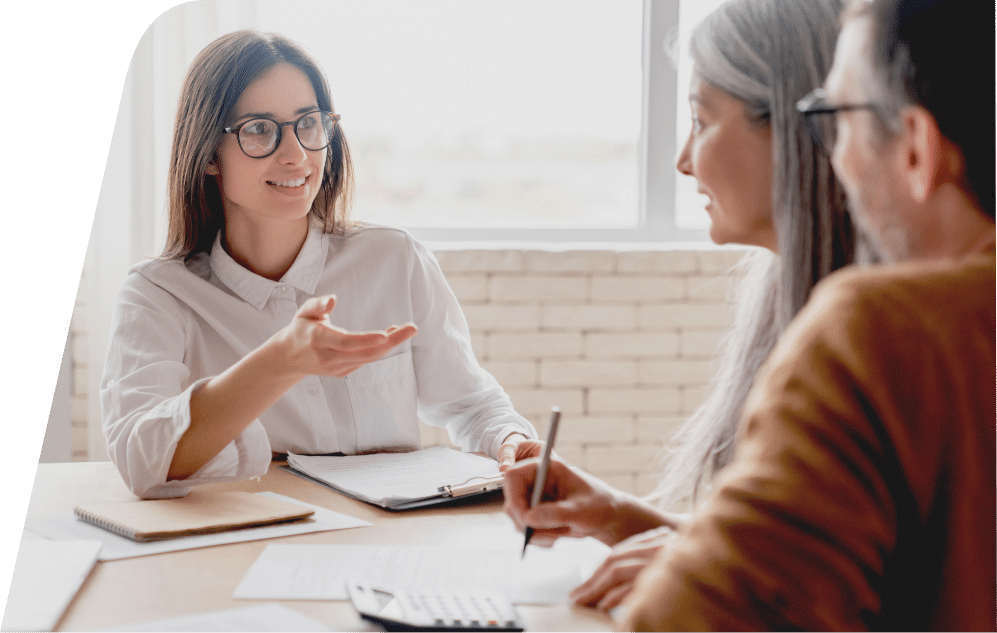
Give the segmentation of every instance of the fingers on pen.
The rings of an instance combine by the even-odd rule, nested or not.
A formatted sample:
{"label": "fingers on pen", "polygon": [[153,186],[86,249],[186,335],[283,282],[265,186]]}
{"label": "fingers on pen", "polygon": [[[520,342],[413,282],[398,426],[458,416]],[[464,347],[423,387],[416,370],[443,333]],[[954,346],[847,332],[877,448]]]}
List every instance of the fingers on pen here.
{"label": "fingers on pen", "polygon": [[539,504],[525,513],[523,517],[527,524],[537,528],[555,528],[568,525],[576,521],[583,513],[577,503],[570,501],[552,501]]}
{"label": "fingers on pen", "polygon": [[539,547],[549,548],[554,546],[554,545],[561,536],[567,536],[567,534],[561,534],[559,530],[536,530],[530,540],[530,546],[535,545]]}
{"label": "fingers on pen", "polygon": [[504,486],[507,492],[515,499],[526,498],[535,479],[538,466],[538,460],[533,459],[517,461],[514,466],[508,469],[505,473],[505,482]]}

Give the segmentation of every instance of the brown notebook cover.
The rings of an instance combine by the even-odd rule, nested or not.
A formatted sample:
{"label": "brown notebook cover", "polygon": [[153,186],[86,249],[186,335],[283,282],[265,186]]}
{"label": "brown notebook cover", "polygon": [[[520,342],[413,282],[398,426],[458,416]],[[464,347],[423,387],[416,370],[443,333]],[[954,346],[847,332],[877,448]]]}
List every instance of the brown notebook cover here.
{"label": "brown notebook cover", "polygon": [[77,518],[138,542],[142,542],[261,526],[303,519],[315,513],[312,509],[262,495],[246,492],[202,492],[196,490],[181,498],[104,503],[87,503],[74,508]]}

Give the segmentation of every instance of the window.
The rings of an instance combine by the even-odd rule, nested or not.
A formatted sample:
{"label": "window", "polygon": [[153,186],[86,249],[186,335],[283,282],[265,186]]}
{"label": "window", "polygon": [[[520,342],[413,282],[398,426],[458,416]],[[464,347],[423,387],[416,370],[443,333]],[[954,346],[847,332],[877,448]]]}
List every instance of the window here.
{"label": "window", "polygon": [[353,153],[358,183],[355,211],[357,218],[404,226],[423,240],[457,240],[599,242],[705,240],[708,220],[692,180],[676,174],[675,153],[688,135],[688,61],[680,44],[678,69],[663,43],[674,38],[681,14],[681,32],[723,0],[292,0],[208,0],[177,6],[161,16],[149,30],[133,61],[129,108],[147,131],[134,137],[133,155],[121,159],[137,174],[129,181],[151,214],[130,220],[141,239],[136,247],[145,255],[159,251],[165,236],[165,184],[175,107],[182,78],[193,56],[219,34],[246,27],[283,33],[305,46],[324,68]]}
{"label": "window", "polygon": [[676,72],[662,44],[678,24],[679,4],[673,0],[412,0],[404,3],[392,0],[272,0],[258,5],[259,28],[280,32],[302,43],[319,60],[329,79],[336,107],[350,143],[357,175],[356,218],[406,227],[422,239],[585,241],[626,241],[703,238],[702,224],[675,213]]}

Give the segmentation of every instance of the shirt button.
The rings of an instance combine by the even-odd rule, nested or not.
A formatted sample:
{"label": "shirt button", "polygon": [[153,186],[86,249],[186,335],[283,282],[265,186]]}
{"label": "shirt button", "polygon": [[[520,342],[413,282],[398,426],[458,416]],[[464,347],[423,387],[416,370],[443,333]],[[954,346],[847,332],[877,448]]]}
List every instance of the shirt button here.
{"label": "shirt button", "polygon": [[313,396],[317,394],[318,390],[315,386],[312,386],[308,387],[307,392],[308,394]]}

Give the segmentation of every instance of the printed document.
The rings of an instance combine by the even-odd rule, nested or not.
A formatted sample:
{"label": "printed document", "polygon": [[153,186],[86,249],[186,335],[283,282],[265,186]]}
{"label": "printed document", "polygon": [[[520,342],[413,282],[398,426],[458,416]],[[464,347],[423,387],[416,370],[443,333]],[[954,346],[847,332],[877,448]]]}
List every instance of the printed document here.
{"label": "printed document", "polygon": [[269,544],[254,563],[232,595],[237,599],[296,600],[348,600],[345,582],[351,578],[389,587],[501,593],[517,604],[562,604],[568,602],[568,595],[598,564],[609,550],[603,544],[593,541],[590,547],[552,549],[532,548],[522,560],[518,548],[500,549],[461,549],[441,547],[370,546],[353,545]]}

